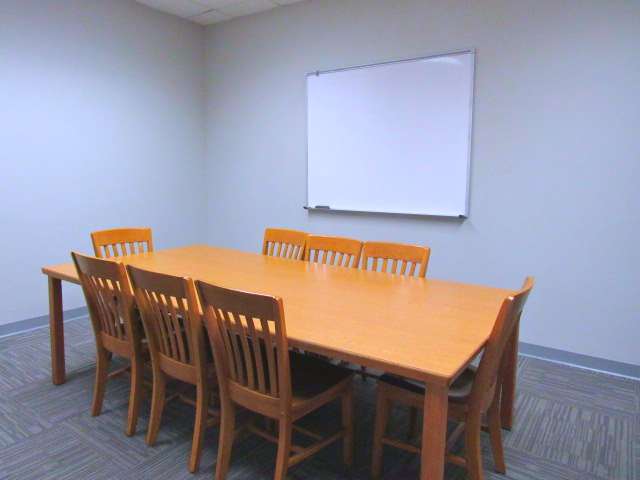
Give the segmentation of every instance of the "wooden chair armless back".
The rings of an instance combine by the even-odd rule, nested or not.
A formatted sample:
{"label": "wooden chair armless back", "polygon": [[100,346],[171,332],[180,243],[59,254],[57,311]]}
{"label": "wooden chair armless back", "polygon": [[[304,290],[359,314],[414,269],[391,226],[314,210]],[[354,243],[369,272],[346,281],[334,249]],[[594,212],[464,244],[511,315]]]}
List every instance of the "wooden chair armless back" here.
{"label": "wooden chair armless back", "polygon": [[206,360],[204,333],[193,281],[189,279],[148,271],[129,265],[127,268],[149,344],[149,348],[153,363],[167,374],[183,381],[196,384],[197,379],[205,376]]}
{"label": "wooden chair armless back", "polygon": [[101,258],[109,258],[153,251],[152,230],[149,228],[119,228],[114,229],[91,232],[93,246],[96,257]]}
{"label": "wooden chair armless back", "polygon": [[282,301],[276,297],[232,290],[197,281],[196,287],[203,310],[207,329],[213,347],[222,403],[231,400],[258,412],[272,415],[276,412],[287,412],[291,407],[291,378],[288,347]]}
{"label": "wooden chair armless back", "polygon": [[77,270],[88,308],[91,321],[98,346],[123,356],[131,357],[132,353],[140,349],[141,334],[135,322],[135,303],[132,290],[123,263],[86,256],[76,252],[72,252],[72,257]]}
{"label": "wooden chair armless back", "polygon": [[430,254],[430,248],[426,247],[404,244],[380,242],[366,242],[363,244],[361,269],[413,276],[425,277],[428,266]]}
{"label": "wooden chair armless back", "polygon": [[504,300],[489,338],[485,346],[481,360],[477,370],[468,403],[472,411],[477,415],[481,415],[489,404],[495,397],[499,374],[502,364],[506,347],[514,331],[520,320],[524,306],[534,285],[534,277],[526,277],[522,287],[518,292]]}
{"label": "wooden chair armless back", "polygon": [[359,267],[362,248],[362,242],[358,240],[341,237],[337,237],[313,235],[308,235],[304,259],[309,262],[339,266],[355,268]]}
{"label": "wooden chair armless back", "polygon": [[284,229],[266,228],[264,235],[262,253],[265,255],[298,260],[303,260],[307,237],[307,233],[295,230]]}

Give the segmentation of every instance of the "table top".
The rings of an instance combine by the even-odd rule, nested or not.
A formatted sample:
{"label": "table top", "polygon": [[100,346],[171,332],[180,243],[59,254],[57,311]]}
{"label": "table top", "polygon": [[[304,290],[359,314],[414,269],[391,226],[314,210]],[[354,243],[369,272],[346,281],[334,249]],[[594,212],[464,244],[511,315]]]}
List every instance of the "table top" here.
{"label": "table top", "polygon": [[[274,295],[283,298],[288,338],[292,346],[427,382],[451,383],[481,350],[489,337],[502,301],[514,291],[489,287],[322,265],[203,245],[162,250],[119,258],[124,263],[159,272],[198,279],[225,287]],[[79,284],[73,263],[43,267],[42,272],[51,277]]]}

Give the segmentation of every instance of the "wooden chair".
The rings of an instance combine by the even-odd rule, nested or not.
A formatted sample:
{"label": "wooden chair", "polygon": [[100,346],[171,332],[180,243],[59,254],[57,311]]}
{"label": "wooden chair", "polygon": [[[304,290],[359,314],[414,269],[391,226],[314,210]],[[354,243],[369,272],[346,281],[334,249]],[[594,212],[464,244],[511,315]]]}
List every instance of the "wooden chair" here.
{"label": "wooden chair", "polygon": [[362,242],[358,240],[348,238],[327,236],[309,235],[307,240],[304,257],[305,261],[323,264],[355,268],[359,266],[362,247]]}
{"label": "wooden chair", "polygon": [[[430,247],[425,247],[405,244],[382,242],[366,242],[363,244],[361,269],[396,274],[411,276],[425,277],[430,256]],[[361,373],[364,381],[366,377],[366,368],[361,366]],[[416,414],[412,410],[412,417]]]}
{"label": "wooden chair", "polygon": [[264,234],[262,254],[266,255],[298,260],[303,260],[307,237],[307,233],[294,230],[284,229],[266,228]]}
{"label": "wooden chair", "polygon": [[[199,467],[204,434],[207,427],[217,423],[216,412],[209,411],[209,403],[212,385],[215,385],[215,371],[208,361],[204,329],[192,280],[143,270],[129,265],[127,268],[148,341],[153,373],[153,384],[150,419],[146,439],[147,445],[154,445],[158,434],[163,410],[166,402],[166,378],[173,378],[196,387],[196,398],[195,402],[196,411],[191,453],[188,466],[190,472],[195,473]],[[212,418],[208,419],[208,413],[212,413]]]}
{"label": "wooden chair", "polygon": [[152,232],[151,228],[120,228],[93,232],[92,231],[91,236],[95,255],[99,258],[109,258],[153,251]]}
{"label": "wooden chair", "polygon": [[[500,390],[499,373],[504,363],[505,349],[519,321],[526,301],[535,281],[529,276],[520,291],[504,300],[485,348],[478,369],[469,367],[460,375],[450,387],[448,412],[450,420],[461,422],[447,440],[447,461],[467,468],[471,480],[482,480],[483,476],[480,439],[483,415],[487,417],[496,472],[506,473],[501,433],[500,408]],[[424,404],[424,386],[390,375],[383,375],[378,384],[372,470],[373,478],[379,478],[382,470],[382,453],[383,445],[388,445],[416,453],[420,453],[420,447],[385,436],[385,431],[392,403],[408,405],[417,409],[422,409]],[[450,453],[457,440],[464,433],[465,435],[465,456],[461,457]],[[429,444],[422,447],[429,448]]]}
{"label": "wooden chair", "polygon": [[[313,358],[289,351],[285,325],[282,299],[275,297],[235,291],[197,281],[196,285],[202,307],[214,356],[219,382],[222,416],[216,473],[216,479],[221,480],[226,477],[229,466],[235,427],[236,404],[279,423],[277,437],[251,423],[247,428],[252,432],[278,444],[274,479],[279,480],[285,479],[288,468],[304,460],[338,439],[343,438],[343,460],[350,467],[353,456],[353,411],[352,372]],[[342,405],[342,429],[324,438],[317,434],[296,426],[294,422],[322,406],[339,398]],[[303,447],[291,443],[293,429],[315,441],[311,446]]]}
{"label": "wooden chair", "polygon": [[361,268],[367,270],[386,272],[388,273],[424,277],[426,276],[430,254],[430,249],[427,247],[394,243],[378,242],[365,242],[363,246],[362,255],[362,263]]}
{"label": "wooden chair", "polygon": [[[85,256],[75,252],[71,253],[84,293],[95,337],[97,358],[94,390],[91,415],[97,417],[101,412],[107,380],[130,369],[131,382],[126,431],[126,435],[131,436],[135,434],[141,398],[144,362],[147,356],[142,340],[142,330],[136,310],[134,299],[125,268],[122,263]],[[130,367],[108,373],[109,365],[113,354],[129,359]]]}

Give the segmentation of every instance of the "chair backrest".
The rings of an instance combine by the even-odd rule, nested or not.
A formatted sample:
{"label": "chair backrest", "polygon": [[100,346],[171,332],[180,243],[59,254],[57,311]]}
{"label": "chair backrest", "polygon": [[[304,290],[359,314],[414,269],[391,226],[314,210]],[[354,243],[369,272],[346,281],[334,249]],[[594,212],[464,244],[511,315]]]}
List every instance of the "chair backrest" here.
{"label": "chair backrest", "polygon": [[[119,262],[86,256],[73,251],[71,255],[76,268],[86,301],[97,342],[112,352],[117,347],[118,342],[109,341],[109,337],[121,342],[128,342],[131,347],[138,348],[141,337],[141,333],[134,323],[135,313],[135,302],[131,288],[124,265]],[[123,354],[126,352],[115,352]]]}
{"label": "chair backrest", "polygon": [[430,249],[426,247],[394,243],[378,242],[365,242],[363,246],[362,255],[362,263],[361,268],[367,270],[386,272],[388,273],[424,277],[426,276],[430,254]]}
{"label": "chair backrest", "polygon": [[[202,375],[206,364],[206,359],[203,326],[194,285],[192,279],[157,273],[137,268],[130,265],[127,268],[149,344],[150,353],[155,367],[161,363],[172,371],[164,371],[185,381],[194,381],[193,371],[188,368],[195,368],[195,373]],[[183,378],[185,374],[188,378]]]}
{"label": "chair backrest", "polygon": [[339,266],[355,268],[359,266],[362,247],[362,242],[358,240],[348,238],[327,236],[309,235],[306,244],[304,259],[311,262]]}
{"label": "chair backrest", "polygon": [[307,233],[295,230],[284,229],[266,228],[264,234],[262,254],[266,255],[298,260],[303,260],[307,237]]}
{"label": "chair backrest", "polygon": [[99,258],[109,258],[153,251],[152,232],[151,228],[119,228],[92,232],[91,235],[95,255]]}
{"label": "chair backrest", "polygon": [[490,336],[484,349],[482,357],[475,376],[470,399],[471,408],[479,414],[486,405],[487,401],[493,398],[501,365],[503,360],[506,347],[514,331],[520,320],[523,309],[529,295],[534,285],[533,277],[527,277],[524,282],[522,288],[516,293],[506,298],[503,302]]}
{"label": "chair backrest", "polygon": [[284,317],[282,300],[276,297],[232,290],[197,281],[196,285],[214,355],[222,400],[229,398],[231,387],[238,386],[260,398],[267,396],[279,401],[284,409],[291,403],[291,380],[288,345]]}

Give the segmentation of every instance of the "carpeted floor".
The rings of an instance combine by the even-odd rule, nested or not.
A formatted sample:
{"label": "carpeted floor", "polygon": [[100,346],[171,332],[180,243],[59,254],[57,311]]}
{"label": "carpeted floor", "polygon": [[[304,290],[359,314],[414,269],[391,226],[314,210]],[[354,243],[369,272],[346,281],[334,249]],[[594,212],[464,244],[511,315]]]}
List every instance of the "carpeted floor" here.
{"label": "carpeted floor", "polygon": [[[218,429],[208,431],[200,473],[192,476],[187,470],[187,457],[190,449],[193,408],[179,402],[172,402],[167,406],[157,445],[151,449],[144,442],[149,403],[144,403],[137,435],[128,439],[124,433],[129,378],[115,379],[109,384],[102,416],[90,418],[89,410],[94,372],[94,344],[87,319],[66,323],[68,383],[55,387],[50,381],[48,328],[0,339],[0,479],[189,479],[213,477]],[[486,479],[525,480],[640,480],[640,382],[522,357],[520,361],[516,426],[504,438],[508,471],[506,477],[493,473],[488,438],[483,438]],[[356,467],[347,473],[341,465],[339,446],[335,445],[290,470],[290,479],[369,479],[370,450],[374,408],[374,381],[362,382],[359,378],[356,382]],[[272,477],[276,446],[256,437],[248,436],[238,440],[234,447],[229,479],[267,479]],[[385,449],[385,479],[418,479],[418,457],[392,449]],[[337,426],[339,407],[328,406],[307,419],[307,425],[327,429]],[[392,421],[394,430],[402,432],[406,424],[406,412],[396,409]],[[446,479],[465,479],[465,470],[448,465]]]}

